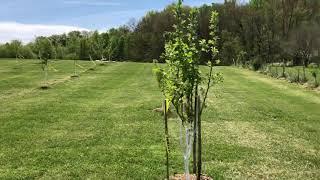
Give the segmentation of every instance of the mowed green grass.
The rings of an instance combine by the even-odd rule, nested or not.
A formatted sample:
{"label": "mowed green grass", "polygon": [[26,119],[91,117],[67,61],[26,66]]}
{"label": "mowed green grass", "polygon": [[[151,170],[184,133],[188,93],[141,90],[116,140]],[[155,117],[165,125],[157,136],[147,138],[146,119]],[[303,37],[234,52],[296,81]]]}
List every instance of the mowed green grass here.
{"label": "mowed green grass", "polygon": [[[39,60],[23,60],[17,61],[13,59],[10,60],[0,59],[0,97],[9,96],[18,94],[22,94],[29,91],[39,87],[44,84],[44,73],[41,65]],[[49,61],[49,67],[48,80],[49,84],[54,84],[65,81],[72,75],[74,74],[74,60],[69,60],[67,61]],[[76,69],[77,73],[81,73],[87,70],[94,65],[92,62],[84,61],[77,61]]]}
{"label": "mowed green grass", "polygon": [[[27,61],[21,67],[14,61],[0,60],[0,179],[152,179],[165,179],[165,154],[162,116],[151,110],[160,106],[163,98],[152,75],[152,64],[127,63],[112,63],[105,66],[97,66],[96,70],[83,73],[77,79],[68,79],[73,71],[72,61],[58,61],[55,67],[60,72],[52,72],[50,81],[61,80],[48,90],[39,90],[42,78],[41,71],[35,61]],[[320,93],[306,90],[297,85],[274,79],[251,71],[229,67],[222,67],[217,69],[224,74],[225,82],[212,90],[210,94],[208,106],[203,117],[204,172],[217,179],[320,179]],[[170,173],[183,172],[183,163],[179,141],[180,126],[177,120],[171,119],[169,124],[171,146],[170,163]],[[82,62],[84,67],[91,67],[90,62]]]}

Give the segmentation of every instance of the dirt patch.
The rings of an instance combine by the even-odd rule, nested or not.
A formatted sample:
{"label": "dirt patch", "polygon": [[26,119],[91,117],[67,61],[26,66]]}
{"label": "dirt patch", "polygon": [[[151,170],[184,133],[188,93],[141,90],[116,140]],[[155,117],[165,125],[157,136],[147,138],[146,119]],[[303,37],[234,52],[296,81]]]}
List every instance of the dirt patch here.
{"label": "dirt patch", "polygon": [[[175,175],[170,177],[170,180],[186,180],[186,178],[185,174],[175,174]],[[203,180],[212,180],[214,179],[210,177],[205,175],[202,175],[200,179]],[[190,180],[197,180],[197,176],[194,174],[190,174]]]}
{"label": "dirt patch", "polygon": [[69,77],[73,78],[78,78],[80,76],[78,75],[73,75]]}
{"label": "dirt patch", "polygon": [[[172,118],[176,118],[177,116],[174,112],[174,111],[170,109],[167,111],[167,115],[169,119]],[[163,107],[158,107],[160,108],[156,108],[152,110],[154,113],[158,113],[162,115],[163,116],[164,115],[164,111]]]}
{"label": "dirt patch", "polygon": [[40,89],[45,90],[49,89],[51,87],[48,85],[42,85],[41,84]]}

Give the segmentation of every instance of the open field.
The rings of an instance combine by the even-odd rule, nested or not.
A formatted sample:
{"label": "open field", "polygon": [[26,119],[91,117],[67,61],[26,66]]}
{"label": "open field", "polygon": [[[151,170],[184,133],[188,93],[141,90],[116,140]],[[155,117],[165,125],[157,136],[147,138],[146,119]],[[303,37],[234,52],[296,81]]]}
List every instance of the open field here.
{"label": "open field", "polygon": [[[43,78],[40,66],[36,61],[26,61],[22,67],[14,61],[0,60],[0,179],[57,179],[86,178],[127,179],[165,179],[165,154],[162,117],[151,110],[160,106],[162,98],[152,73],[152,64],[128,63],[112,63],[105,66],[98,66],[96,70],[83,73],[78,79],[68,79],[73,71],[72,61],[60,61],[55,63],[56,72],[51,71],[50,81],[60,81],[47,91],[38,88]],[[229,67],[222,67],[217,69],[224,73],[225,82],[211,91],[208,107],[203,117],[204,145],[204,172],[216,179],[320,179],[320,93],[304,89],[297,85],[278,80],[247,70]],[[171,173],[183,171],[183,162],[179,146],[179,126],[176,120],[170,120],[171,161]],[[90,62],[81,62],[82,67],[91,67]]]}
{"label": "open field", "polygon": [[[0,97],[8,96],[12,96],[23,93],[31,91],[35,88],[39,88],[42,83],[43,85],[44,75],[41,65],[39,60],[21,60],[17,63],[14,59],[6,60],[0,59],[0,82]],[[70,76],[74,74],[74,63],[73,59],[68,61],[50,61],[49,66],[48,80],[49,84],[54,84],[68,80]],[[88,61],[77,61],[77,71],[80,73],[85,71],[94,65],[93,63]]]}

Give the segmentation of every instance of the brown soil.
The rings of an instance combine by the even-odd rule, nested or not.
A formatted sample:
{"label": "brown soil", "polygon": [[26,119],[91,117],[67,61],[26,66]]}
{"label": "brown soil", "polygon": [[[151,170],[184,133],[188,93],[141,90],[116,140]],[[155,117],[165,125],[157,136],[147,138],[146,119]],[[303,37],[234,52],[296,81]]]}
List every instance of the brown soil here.
{"label": "brown soil", "polygon": [[[186,178],[185,174],[175,174],[175,176],[171,176],[170,179],[171,180],[186,180]],[[202,175],[201,178],[201,180],[212,180],[214,179],[210,177],[205,175]],[[190,180],[197,180],[197,176],[193,174],[190,174]]]}
{"label": "brown soil", "polygon": [[69,77],[73,78],[78,78],[80,76],[78,75],[73,75]]}
{"label": "brown soil", "polygon": [[42,85],[40,88],[40,89],[45,90],[49,89],[50,87],[47,85]]}

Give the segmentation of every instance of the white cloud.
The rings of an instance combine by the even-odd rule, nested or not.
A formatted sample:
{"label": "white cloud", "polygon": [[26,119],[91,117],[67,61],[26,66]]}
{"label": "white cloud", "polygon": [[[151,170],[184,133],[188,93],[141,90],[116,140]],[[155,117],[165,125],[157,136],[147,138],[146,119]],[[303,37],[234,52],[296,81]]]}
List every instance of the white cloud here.
{"label": "white cloud", "polygon": [[121,4],[122,3],[116,2],[112,2],[96,1],[87,2],[89,1],[72,0],[68,0],[63,2],[66,4],[73,5],[78,5],[93,6],[120,6]]}
{"label": "white cloud", "polygon": [[78,27],[61,25],[53,25],[31,24],[24,24],[13,22],[0,22],[0,43],[3,43],[8,42],[14,39],[16,39],[20,40],[25,43],[27,43],[33,40],[37,36],[49,36],[55,34],[60,34],[65,33],[76,30],[83,31],[90,31],[87,29]]}

